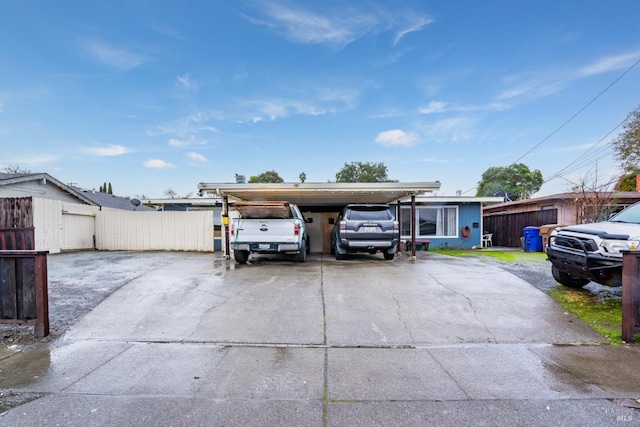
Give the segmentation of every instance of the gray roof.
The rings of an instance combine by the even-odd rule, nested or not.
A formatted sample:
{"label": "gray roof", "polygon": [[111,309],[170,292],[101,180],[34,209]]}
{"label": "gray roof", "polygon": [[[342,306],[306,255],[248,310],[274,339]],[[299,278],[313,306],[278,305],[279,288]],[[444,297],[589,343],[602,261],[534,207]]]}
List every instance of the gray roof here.
{"label": "gray roof", "polygon": [[76,187],[73,188],[81,193],[86,197],[91,200],[96,204],[102,207],[104,207],[127,210],[146,211],[153,211],[154,209],[141,204],[136,207],[131,203],[131,199],[114,195],[113,194],[103,193],[93,190],[88,190]]}
{"label": "gray roof", "polygon": [[80,200],[90,205],[120,209],[141,211],[146,210],[156,210],[143,205],[137,207],[132,204],[130,199],[109,194],[97,192],[92,190],[88,190],[77,187],[67,185],[46,173],[4,173],[0,172],[0,186],[43,179],[54,184],[63,190],[76,197]]}

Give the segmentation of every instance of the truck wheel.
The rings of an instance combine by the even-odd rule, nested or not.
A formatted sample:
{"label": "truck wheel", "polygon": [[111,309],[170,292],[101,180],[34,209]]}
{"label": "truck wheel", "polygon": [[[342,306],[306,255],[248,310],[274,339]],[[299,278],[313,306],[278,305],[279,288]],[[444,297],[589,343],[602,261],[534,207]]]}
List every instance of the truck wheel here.
{"label": "truck wheel", "polygon": [[333,249],[333,251],[335,255],[336,260],[345,260],[346,258],[346,254],[340,254],[338,250],[338,244],[336,240],[335,246]]}
{"label": "truck wheel", "polygon": [[249,256],[249,252],[248,251],[240,250],[235,250],[234,253],[234,258],[238,263],[245,264],[247,261]]}
{"label": "truck wheel", "polygon": [[384,259],[387,260],[393,260],[395,255],[394,253],[390,253],[386,250],[383,251]]}
{"label": "truck wheel", "polygon": [[590,279],[579,278],[571,275],[571,274],[560,271],[555,265],[552,265],[552,275],[555,280],[559,283],[567,287],[576,288],[581,288],[590,282]]}
{"label": "truck wheel", "polygon": [[302,247],[300,251],[296,254],[294,258],[296,262],[306,262],[307,254],[307,250],[308,248],[305,240],[303,240],[302,243]]}

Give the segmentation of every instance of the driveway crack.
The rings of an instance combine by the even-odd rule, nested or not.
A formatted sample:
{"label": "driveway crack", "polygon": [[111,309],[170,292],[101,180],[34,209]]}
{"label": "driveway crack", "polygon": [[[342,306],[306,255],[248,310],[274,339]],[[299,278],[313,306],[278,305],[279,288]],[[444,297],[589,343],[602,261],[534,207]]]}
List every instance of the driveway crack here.
{"label": "driveway crack", "polygon": [[391,297],[392,297],[396,304],[396,312],[399,320],[403,325],[408,334],[409,334],[412,344],[415,345],[415,340],[411,330],[410,329],[407,324],[405,319],[403,317],[401,311],[401,306],[400,302],[393,292],[390,290]]}
{"label": "driveway crack", "polygon": [[493,332],[489,329],[486,323],[481,319],[479,317],[475,307],[474,307],[472,299],[463,293],[460,292],[445,285],[436,278],[432,276],[433,279],[437,284],[451,292],[462,297],[466,300],[468,305],[471,309],[474,317],[483,327],[487,333],[491,336],[493,343],[497,343],[497,339]]}

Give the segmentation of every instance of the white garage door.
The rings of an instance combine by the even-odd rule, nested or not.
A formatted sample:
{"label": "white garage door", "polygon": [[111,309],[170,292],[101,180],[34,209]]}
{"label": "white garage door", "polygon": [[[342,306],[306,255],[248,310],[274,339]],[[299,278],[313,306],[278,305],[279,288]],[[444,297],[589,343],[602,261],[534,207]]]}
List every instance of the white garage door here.
{"label": "white garage door", "polygon": [[95,216],[84,214],[78,214],[63,212],[62,219],[62,233],[61,250],[86,250],[95,248],[94,240],[95,230]]}

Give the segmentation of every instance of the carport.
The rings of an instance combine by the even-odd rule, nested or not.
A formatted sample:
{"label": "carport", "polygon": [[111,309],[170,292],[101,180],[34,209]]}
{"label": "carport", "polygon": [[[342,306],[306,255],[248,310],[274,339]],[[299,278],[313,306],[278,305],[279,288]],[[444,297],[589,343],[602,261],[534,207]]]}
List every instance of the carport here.
{"label": "carport", "polygon": [[[394,182],[372,183],[276,183],[245,184],[239,183],[199,183],[199,194],[210,193],[222,198],[223,202],[223,209],[222,214],[225,240],[224,251],[226,257],[229,253],[227,226],[228,222],[229,204],[235,201],[272,201],[285,200],[298,205],[305,215],[314,219],[315,226],[310,227],[310,233],[313,252],[328,252],[327,240],[330,230],[328,226],[328,218],[335,218],[342,207],[350,203],[382,203],[391,204],[411,199],[411,205],[412,225],[415,221],[415,197],[436,191],[440,189],[440,181],[434,182],[420,182],[402,183]],[[415,230],[412,229],[411,239],[415,243]],[[415,244],[412,244],[412,258],[415,257]]]}

